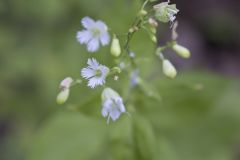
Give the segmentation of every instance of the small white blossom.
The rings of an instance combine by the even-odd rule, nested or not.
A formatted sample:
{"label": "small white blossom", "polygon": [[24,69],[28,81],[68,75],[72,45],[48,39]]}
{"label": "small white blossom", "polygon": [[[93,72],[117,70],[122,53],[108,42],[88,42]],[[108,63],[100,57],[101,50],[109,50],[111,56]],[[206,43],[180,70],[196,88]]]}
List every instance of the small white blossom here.
{"label": "small white blossom", "polygon": [[99,85],[103,85],[105,82],[106,77],[109,72],[109,68],[105,66],[98,63],[96,59],[92,58],[93,59],[88,59],[87,63],[88,65],[88,67],[82,69],[81,72],[81,76],[86,79],[90,81],[88,81],[88,86],[92,88],[94,88]]}
{"label": "small white blossom", "polygon": [[82,44],[86,44],[87,46],[87,50],[90,52],[94,52],[98,50],[100,46],[100,42],[102,46],[108,45],[110,41],[110,37],[108,32],[108,28],[106,24],[102,21],[98,20],[99,21],[95,21],[89,17],[84,17],[81,21],[82,24],[85,29],[81,31],[77,32],[77,36],[76,37],[79,43]]}
{"label": "small white blossom", "polygon": [[176,18],[176,16],[175,16],[179,11],[176,7],[176,5],[175,4],[171,4],[170,6],[169,1],[167,2],[162,2],[158,4],[153,6],[154,10],[156,11],[155,14],[155,18],[160,21],[163,22],[169,22],[169,20],[172,24]]}
{"label": "small white blossom", "polygon": [[114,121],[115,121],[119,118],[121,114],[126,112],[125,106],[124,106],[122,98],[121,98],[117,92],[110,88],[105,88],[103,92],[102,93],[102,113],[103,117],[108,117],[107,122],[108,124],[110,120],[110,118]]}

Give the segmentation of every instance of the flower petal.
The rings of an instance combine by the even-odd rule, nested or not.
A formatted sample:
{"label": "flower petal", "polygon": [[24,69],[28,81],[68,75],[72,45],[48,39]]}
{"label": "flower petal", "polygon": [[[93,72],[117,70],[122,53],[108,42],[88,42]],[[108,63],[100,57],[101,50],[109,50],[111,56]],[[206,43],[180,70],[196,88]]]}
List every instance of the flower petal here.
{"label": "flower petal", "polygon": [[87,30],[85,30],[77,32],[77,36],[76,37],[79,43],[81,44],[85,44],[89,42],[92,37],[92,33],[91,32]]}
{"label": "flower petal", "polygon": [[92,58],[91,59],[89,58],[87,63],[89,66],[91,68],[95,70],[99,67],[99,64],[96,59]]}
{"label": "flower petal", "polygon": [[104,32],[106,32],[108,29],[107,25],[103,22],[103,21],[100,20],[96,21],[95,26],[100,30]]}
{"label": "flower petal", "polygon": [[112,101],[108,99],[109,100],[107,100],[103,103],[102,112],[103,117],[106,117],[109,113],[110,107],[111,109]]}
{"label": "flower petal", "polygon": [[81,71],[81,76],[86,79],[88,79],[94,76],[95,76],[95,71],[93,69],[86,67],[88,68],[83,68]]}
{"label": "flower petal", "polygon": [[100,37],[100,41],[103,46],[107,45],[107,43],[108,45],[110,41],[110,37],[108,33],[108,32],[104,32]]}
{"label": "flower petal", "polygon": [[101,77],[105,79],[105,78],[109,72],[109,68],[103,65],[101,65],[100,64],[99,69],[101,72]]}
{"label": "flower petal", "polygon": [[90,52],[94,52],[98,50],[99,48],[99,40],[95,38],[93,39],[92,39],[88,42],[87,46],[87,50]]}
{"label": "flower petal", "polygon": [[122,112],[126,112],[126,110],[122,100],[122,98],[118,97],[120,98],[116,99],[116,101],[118,108],[120,111],[120,112],[124,113]]}
{"label": "flower petal", "polygon": [[105,83],[105,79],[103,79],[100,77],[93,77],[89,79],[88,84],[89,87],[94,88],[99,85],[103,85]]}
{"label": "flower petal", "polygon": [[95,21],[89,17],[84,17],[81,21],[82,25],[87,29],[91,28],[95,26]]}
{"label": "flower petal", "polygon": [[118,119],[121,113],[117,108],[113,108],[110,113],[110,116],[112,119],[114,121]]}

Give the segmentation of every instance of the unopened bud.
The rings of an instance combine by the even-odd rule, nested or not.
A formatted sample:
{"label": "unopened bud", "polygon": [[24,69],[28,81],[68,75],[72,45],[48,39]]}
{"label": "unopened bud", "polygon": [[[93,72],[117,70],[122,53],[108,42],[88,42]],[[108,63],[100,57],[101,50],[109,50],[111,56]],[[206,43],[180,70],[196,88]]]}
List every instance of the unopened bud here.
{"label": "unopened bud", "polygon": [[119,40],[116,36],[114,37],[113,38],[110,51],[113,56],[118,57],[121,53],[121,49]]}
{"label": "unopened bud", "polygon": [[163,59],[163,66],[162,64],[163,69],[163,73],[168,77],[171,78],[175,78],[177,74],[177,72],[175,68],[170,61],[165,59],[164,61]]}
{"label": "unopened bud", "polygon": [[155,35],[149,35],[152,37],[150,37],[153,42],[156,43],[157,43],[157,39]]}
{"label": "unopened bud", "polygon": [[147,15],[147,11],[143,9],[139,12],[140,17],[141,16],[143,16]]}
{"label": "unopened bud", "polygon": [[69,89],[73,81],[74,80],[70,77],[66,77],[68,78],[63,79],[60,84],[60,89],[62,90]]}
{"label": "unopened bud", "polygon": [[154,27],[150,27],[150,31],[154,34],[158,33],[157,32],[156,28]]}
{"label": "unopened bud", "polygon": [[113,67],[111,70],[112,73],[121,73],[121,68],[117,67]]}
{"label": "unopened bud", "polygon": [[58,95],[56,100],[58,104],[62,104],[66,102],[69,96],[70,90],[68,89],[64,89],[66,90],[62,90]]}
{"label": "unopened bud", "polygon": [[190,56],[190,52],[187,48],[177,44],[173,45],[173,50],[180,56],[184,58],[189,58]]}
{"label": "unopened bud", "polygon": [[155,19],[151,18],[150,19],[149,17],[148,22],[151,26],[156,28],[157,26],[158,28],[158,23]]}

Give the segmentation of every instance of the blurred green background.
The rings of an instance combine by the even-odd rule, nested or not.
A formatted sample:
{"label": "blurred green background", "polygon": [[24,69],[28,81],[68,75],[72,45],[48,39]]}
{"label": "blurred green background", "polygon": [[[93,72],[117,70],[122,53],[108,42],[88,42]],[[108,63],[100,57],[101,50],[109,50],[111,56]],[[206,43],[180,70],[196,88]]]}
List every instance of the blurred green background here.
{"label": "blurred green background", "polygon": [[[60,81],[67,76],[80,78],[80,69],[86,65],[86,59],[91,56],[95,57],[101,62],[110,66],[114,64],[109,54],[109,47],[101,48],[99,52],[90,55],[86,51],[84,46],[78,44],[75,37],[77,31],[81,29],[80,21],[82,17],[88,16],[105,21],[112,30],[119,34],[127,31],[142,1],[138,0],[70,0],[66,1],[60,0],[0,0],[0,131],[0,160],[126,160],[240,160],[240,86],[239,82],[240,68],[240,61],[239,2],[232,0],[174,1],[180,10],[178,17],[179,23],[179,43],[189,48],[192,52],[192,57],[188,60],[179,59],[174,53],[168,50],[167,55],[179,69],[179,75],[174,81],[163,77],[161,73],[161,64],[156,60],[152,63],[154,47],[145,31],[135,36],[131,45],[138,58],[142,57],[140,75],[150,82],[145,88],[137,88],[133,90],[127,108],[131,113],[131,117],[124,115],[116,122],[107,125],[106,120],[100,115],[101,103],[100,99],[101,89],[92,90],[83,85],[75,87],[71,90],[71,95],[66,105],[58,106],[54,101],[59,90],[58,86]],[[168,24],[160,24],[158,32],[159,45],[164,44],[169,38],[170,30]],[[122,95],[127,88],[129,82],[124,77],[118,82],[109,81],[114,88]],[[146,92],[154,88],[154,92],[161,96],[161,101],[153,97],[148,97]]]}

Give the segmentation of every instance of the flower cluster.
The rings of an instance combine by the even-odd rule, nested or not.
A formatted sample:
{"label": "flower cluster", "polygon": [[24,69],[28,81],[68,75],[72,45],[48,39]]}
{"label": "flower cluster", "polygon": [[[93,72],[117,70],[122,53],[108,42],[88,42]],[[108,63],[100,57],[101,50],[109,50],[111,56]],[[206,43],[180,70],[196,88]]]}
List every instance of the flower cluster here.
{"label": "flower cluster", "polygon": [[[124,104],[124,100],[116,91],[109,87],[107,87],[107,78],[112,76],[115,81],[119,82],[119,76],[122,71],[126,71],[129,78],[129,90],[131,90],[138,86],[142,88],[146,89],[144,81],[140,76],[140,72],[139,67],[136,61],[137,54],[132,51],[130,46],[130,42],[135,33],[142,29],[146,30],[152,42],[157,44],[157,39],[156,35],[157,27],[159,26],[158,21],[165,23],[170,22],[170,28],[172,28],[172,40],[165,45],[156,48],[156,54],[162,61],[162,69],[164,74],[169,78],[173,78],[177,75],[177,71],[171,62],[163,56],[164,49],[170,48],[183,58],[190,58],[190,53],[188,49],[178,44],[176,40],[177,36],[176,27],[177,29],[176,15],[179,11],[174,4],[168,4],[171,2],[163,2],[152,6],[151,12],[146,10],[146,5],[157,0],[146,0],[139,11],[132,25],[129,29],[126,35],[125,43],[121,44],[116,33],[110,33],[107,25],[101,20],[95,20],[89,17],[82,18],[81,23],[84,28],[76,33],[76,38],[79,43],[86,46],[87,51],[91,53],[96,52],[100,49],[101,46],[108,46],[111,41],[111,46],[109,48],[109,52],[117,62],[116,66],[110,67],[99,63],[95,58],[89,57],[87,61],[87,66],[81,69],[80,74],[82,78],[81,80],[74,80],[69,77],[65,78],[60,84],[61,91],[57,97],[57,102],[61,104],[65,102],[68,99],[71,87],[76,84],[81,83],[84,79],[88,81],[86,85],[92,89],[99,87],[103,87],[102,96],[102,111],[101,109],[102,116],[107,118],[107,123],[111,121],[116,121],[122,113],[128,113]],[[146,95],[152,95],[151,91]],[[127,54],[123,56],[122,51]]]}

